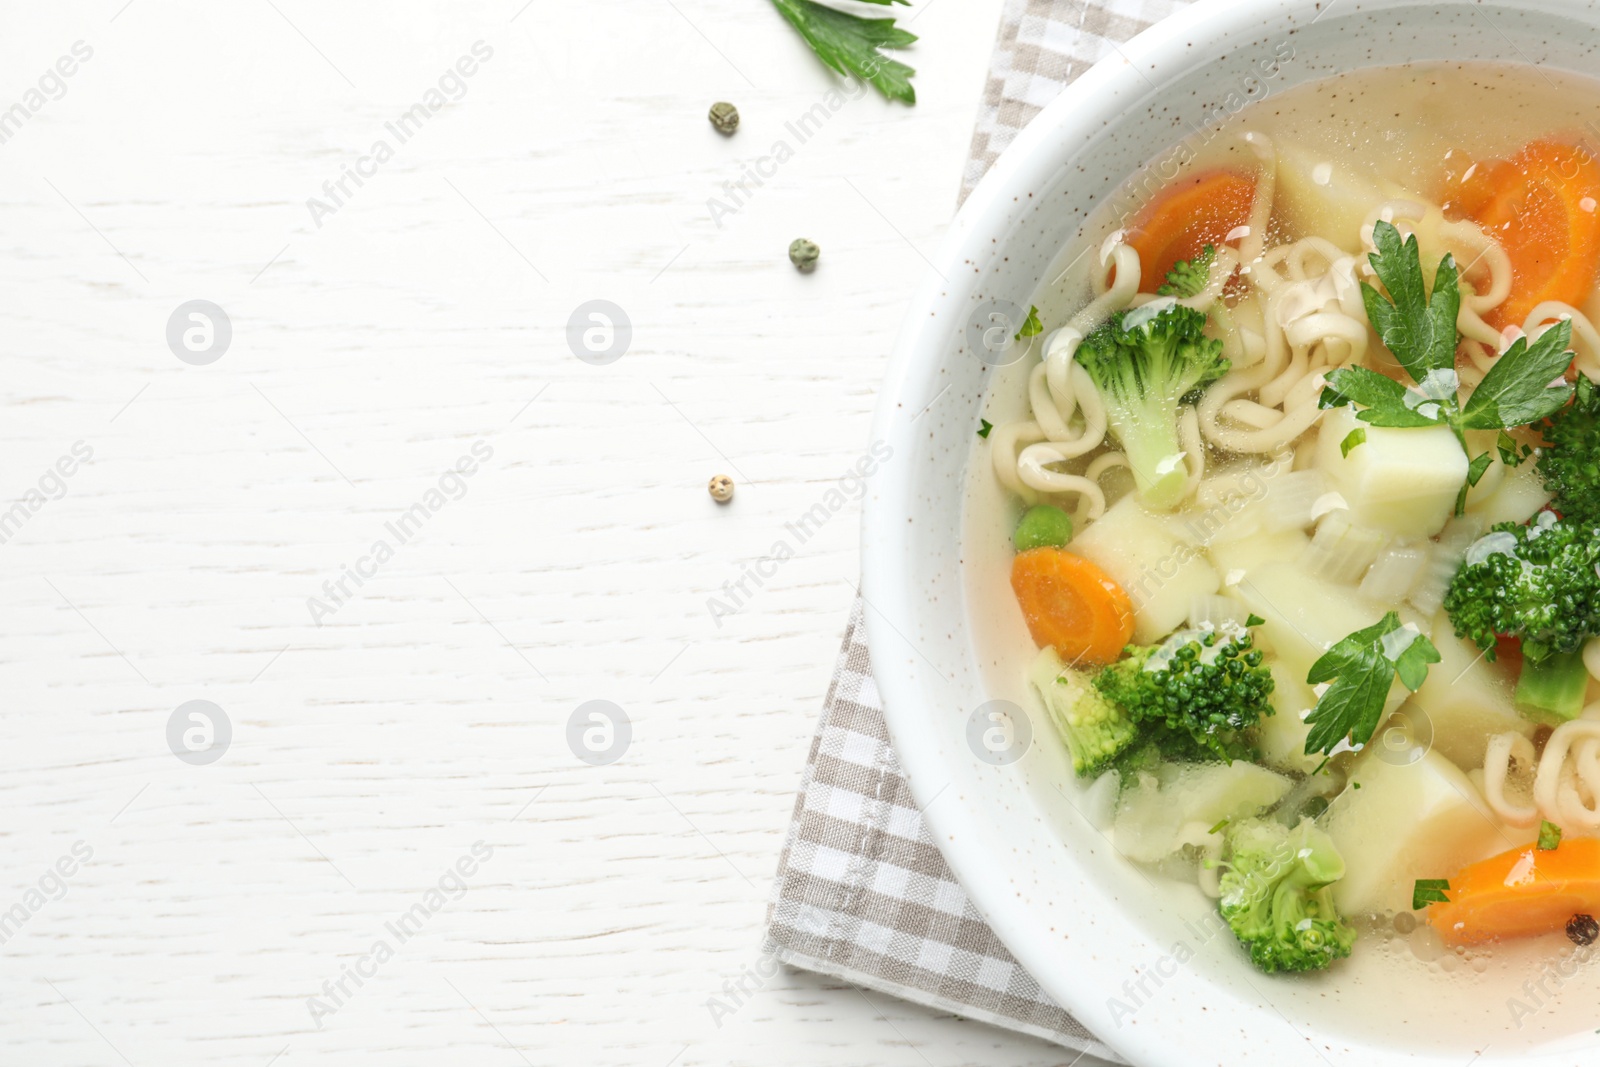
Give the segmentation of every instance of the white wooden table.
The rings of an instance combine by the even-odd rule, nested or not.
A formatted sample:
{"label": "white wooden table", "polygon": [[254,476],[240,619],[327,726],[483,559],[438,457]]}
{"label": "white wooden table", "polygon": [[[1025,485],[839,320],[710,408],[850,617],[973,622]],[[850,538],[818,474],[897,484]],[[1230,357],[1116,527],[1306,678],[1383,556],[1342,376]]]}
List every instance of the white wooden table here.
{"label": "white wooden table", "polygon": [[[706,606],[842,476],[862,451],[886,351],[952,208],[1000,2],[931,0],[912,7],[918,106],[849,99],[719,226],[706,205],[835,85],[765,0],[422,0],[320,4],[302,0],[5,0],[0,110],[21,105],[1,131],[0,497],[0,602],[4,602],[0,1061],[21,1064],[679,1064],[1065,1064],[1061,1051],[806,975],[780,974],[718,1026],[705,1002],[756,961],[766,896],[859,565],[854,500],[726,619]],[[568,348],[568,316],[592,298],[619,304],[634,326],[622,359],[590,366]],[[632,744],[616,763],[589,767],[568,748],[567,719],[591,699],[625,708]],[[207,366],[181,362],[165,339],[174,309],[198,298],[225,310],[232,342]],[[191,765],[169,746],[169,719],[191,699],[221,707],[232,739],[215,763]],[[738,103],[744,126],[725,140],[704,119],[713,99]],[[784,257],[797,235],[822,245],[821,268],[802,277]],[[704,488],[718,471],[739,481],[736,502],[719,509]],[[482,42],[470,76],[442,77]],[[477,446],[474,474],[447,474]]]}

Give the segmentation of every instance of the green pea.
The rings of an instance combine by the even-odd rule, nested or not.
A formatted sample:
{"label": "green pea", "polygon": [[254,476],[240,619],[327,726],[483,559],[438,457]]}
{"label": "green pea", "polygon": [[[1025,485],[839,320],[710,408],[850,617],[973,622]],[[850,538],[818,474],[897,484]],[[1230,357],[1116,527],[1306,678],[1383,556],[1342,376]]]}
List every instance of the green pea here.
{"label": "green pea", "polygon": [[1036,505],[1025,511],[1014,532],[1014,543],[1016,550],[1020,552],[1042,547],[1063,547],[1070,541],[1073,535],[1073,521],[1061,508],[1049,505]]}

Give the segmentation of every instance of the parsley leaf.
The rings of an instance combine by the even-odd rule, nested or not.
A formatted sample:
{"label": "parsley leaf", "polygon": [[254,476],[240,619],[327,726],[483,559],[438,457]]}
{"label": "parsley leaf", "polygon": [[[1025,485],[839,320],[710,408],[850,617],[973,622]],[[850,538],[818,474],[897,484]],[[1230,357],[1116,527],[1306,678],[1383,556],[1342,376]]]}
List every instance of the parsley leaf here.
{"label": "parsley leaf", "polygon": [[1358,428],[1351,431],[1340,443],[1341,456],[1347,458],[1353,449],[1365,443],[1366,439],[1366,431],[1362,428]]}
{"label": "parsley leaf", "polygon": [[1430,903],[1448,903],[1449,899],[1446,894],[1450,887],[1447,879],[1419,879],[1415,881],[1412,905],[1412,910],[1421,910]]}
{"label": "parsley leaf", "polygon": [[1409,690],[1415,691],[1425,682],[1430,664],[1440,662],[1441,656],[1430,640],[1413,627],[1403,626],[1396,612],[1390,611],[1380,622],[1342,638],[1314,663],[1306,679],[1309,685],[1330,683],[1305,721],[1311,726],[1305,745],[1305,753],[1330,753],[1346,737],[1355,745],[1366,745],[1378,725],[1396,675]]}
{"label": "parsley leaf", "polygon": [[980,427],[976,434],[982,438],[988,439],[994,425],[985,419],[980,418]]}
{"label": "parsley leaf", "polygon": [[1461,426],[1467,429],[1494,429],[1536,422],[1552,414],[1566,404],[1573,394],[1573,386],[1562,377],[1570,363],[1571,321],[1563,320],[1545,332],[1530,347],[1525,338],[1518,338],[1505,353],[1498,358],[1469,398],[1461,414]]}
{"label": "parsley leaf", "polygon": [[1319,401],[1321,408],[1342,407],[1354,402],[1364,406],[1356,417],[1372,425],[1387,427],[1422,427],[1436,425],[1440,420],[1437,413],[1442,402],[1435,402],[1429,407],[1425,399],[1393,379],[1374,371],[1358,367],[1336,369],[1327,376],[1325,389]]}
{"label": "parsley leaf", "polygon": [[1030,309],[1025,321],[1014,336],[1015,340],[1036,336],[1043,332],[1043,325],[1038,316],[1038,310],[1036,306],[1030,305]]}
{"label": "parsley leaf", "polygon": [[[871,83],[888,99],[915,104],[915,91],[910,83],[915,69],[881,54],[879,49],[902,49],[918,39],[915,35],[897,27],[893,18],[870,19],[840,11],[811,0],[771,0],[780,12],[801,35],[823,63],[840,74],[852,74]],[[909,0],[865,0],[885,6],[894,3],[906,4]]]}
{"label": "parsley leaf", "polygon": [[1362,282],[1362,298],[1370,319],[1383,341],[1414,381],[1422,381],[1431,370],[1454,368],[1457,339],[1456,321],[1460,303],[1457,273],[1453,258],[1446,254],[1437,271],[1431,297],[1426,297],[1416,236],[1403,240],[1393,224],[1381,221],[1375,224],[1373,238],[1377,250],[1368,259],[1390,295],[1387,300],[1372,286]]}
{"label": "parsley leaf", "polygon": [[1562,838],[1562,832],[1560,828],[1547,820],[1542,819],[1537,842],[1537,850],[1548,851],[1555,850],[1559,845]]}

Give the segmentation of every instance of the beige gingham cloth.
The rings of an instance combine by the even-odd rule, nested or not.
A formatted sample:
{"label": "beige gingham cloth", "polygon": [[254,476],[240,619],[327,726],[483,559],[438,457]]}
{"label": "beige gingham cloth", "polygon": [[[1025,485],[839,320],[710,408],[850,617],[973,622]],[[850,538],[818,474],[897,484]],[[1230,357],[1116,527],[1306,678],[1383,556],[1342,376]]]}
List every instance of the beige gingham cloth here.
{"label": "beige gingham cloth", "polygon": [[[895,759],[872,674],[859,599],[854,610],[803,775],[769,910],[766,951],[785,964],[829,975],[955,1014],[1045,1038],[1079,1052],[1082,1067],[1094,1056],[1113,1063],[1125,1062],[1046,996],[989,929],[941,858]],[[1186,6],[1189,0],[1007,0],[962,185],[962,200],[1021,128],[1085,69],[1155,21]]]}

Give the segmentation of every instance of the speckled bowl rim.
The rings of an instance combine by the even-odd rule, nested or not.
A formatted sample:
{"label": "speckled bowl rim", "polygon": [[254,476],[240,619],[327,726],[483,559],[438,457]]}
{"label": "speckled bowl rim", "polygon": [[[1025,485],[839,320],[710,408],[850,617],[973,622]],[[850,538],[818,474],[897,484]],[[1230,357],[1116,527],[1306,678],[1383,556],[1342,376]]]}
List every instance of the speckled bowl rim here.
{"label": "speckled bowl rim", "polygon": [[[919,512],[916,481],[906,460],[927,444],[928,426],[913,427],[911,417],[934,391],[953,308],[958,314],[983,282],[973,270],[1006,222],[1007,203],[1044,185],[1063,164],[1058,148],[1101,125],[1125,121],[1103,105],[1139,81],[1163,85],[1210,62],[1206,57],[1258,37],[1265,26],[1287,20],[1302,27],[1339,3],[1367,13],[1425,5],[1402,0],[1202,0],[1147,29],[1082,75],[1031,121],[1001,155],[958,214],[934,261],[940,277],[930,277],[911,304],[894,352],[873,424],[873,440],[888,442],[899,459],[885,466],[863,505],[863,591],[875,675],[897,755],[934,840],[951,868],[996,934],[1045,991],[1117,1052],[1136,1064],[1326,1062],[1308,1053],[1306,1036],[1283,1031],[1277,1023],[1251,1034],[1247,1052],[1240,1045],[1239,1017],[1179,1008],[1122,1031],[1113,1026],[1106,995],[1132,973],[1126,947],[1151,943],[1109,895],[1089,902],[1097,909],[1095,923],[1076,931],[1072,958],[1064,960],[1059,941],[1048,934],[1030,908],[1016,904],[1017,888],[1006,875],[1019,862],[992,840],[991,830],[959,795],[934,804],[949,782],[948,756],[927,726],[930,686],[911,656],[884,655],[906,643],[904,624],[926,606],[925,584],[905,530],[908,516]],[[1339,1062],[1461,1067],[1461,1056],[1403,1050],[1326,1035],[1339,1044]],[[1568,6],[1537,0],[1527,7],[1600,25],[1594,4]],[[1592,1043],[1583,1050],[1567,1047],[1528,1057],[1543,1062],[1575,1062],[1595,1056]],[[1446,0],[1432,8],[1465,7],[1459,0]],[[1264,1002],[1247,1009],[1261,1015],[1273,1010]]]}

